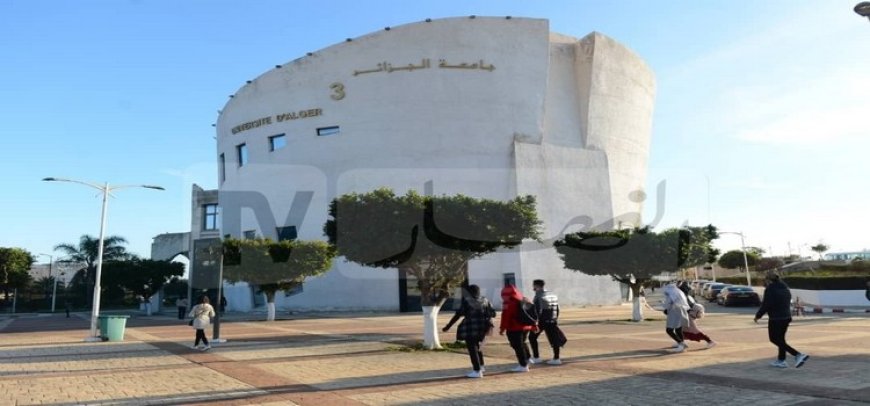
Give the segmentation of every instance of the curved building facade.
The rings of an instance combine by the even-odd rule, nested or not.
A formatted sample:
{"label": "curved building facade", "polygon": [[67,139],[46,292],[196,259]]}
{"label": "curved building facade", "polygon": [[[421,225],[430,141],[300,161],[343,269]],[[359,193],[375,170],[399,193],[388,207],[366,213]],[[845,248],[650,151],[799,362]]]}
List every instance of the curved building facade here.
{"label": "curved building facade", "polygon": [[[578,39],[550,32],[547,19],[466,17],[435,20],[393,27],[339,43],[274,68],[239,88],[223,109],[216,124],[222,235],[280,238],[322,239],[329,201],[337,195],[391,186],[399,195],[410,189],[438,195],[461,193],[471,196],[504,200],[528,193],[537,196],[546,240],[584,227],[606,228],[639,223],[648,157],[655,86],[652,71],[636,54],[609,38],[595,32]],[[592,277],[566,270],[548,241],[472,261],[468,267],[469,281],[480,285],[486,295],[496,298],[504,281],[511,281],[530,294],[532,279],[545,279],[567,304],[617,304],[621,299],[619,286],[608,278]],[[397,310],[413,304],[413,281],[403,281],[397,272],[359,267],[338,258],[334,269],[324,276],[308,280],[301,291],[276,298],[277,308]],[[249,296],[250,287],[227,286],[230,307],[243,310],[255,303]]]}

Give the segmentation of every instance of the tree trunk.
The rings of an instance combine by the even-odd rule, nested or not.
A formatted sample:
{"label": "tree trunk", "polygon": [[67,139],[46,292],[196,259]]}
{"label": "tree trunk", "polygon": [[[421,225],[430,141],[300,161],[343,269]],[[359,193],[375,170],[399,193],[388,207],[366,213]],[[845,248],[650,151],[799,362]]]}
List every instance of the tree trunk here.
{"label": "tree trunk", "polygon": [[267,321],[275,321],[276,311],[274,300],[275,296],[275,292],[266,292],[267,300]]}
{"label": "tree trunk", "polygon": [[430,350],[435,349],[441,349],[438,325],[438,316],[443,300],[432,297],[432,286],[421,274],[418,278],[418,284],[421,294],[421,299],[423,318],[423,347]]}
{"label": "tree trunk", "polygon": [[632,314],[632,321],[639,322],[644,320],[643,309],[643,305],[641,302],[642,296],[641,298],[640,291],[643,285],[636,283],[634,284],[630,284],[630,289],[633,295],[632,306],[633,307]]}
{"label": "tree trunk", "polygon": [[149,296],[144,296],[144,301],[146,316],[151,316],[152,314],[151,297]]}
{"label": "tree trunk", "polygon": [[440,310],[440,306],[423,306],[422,309],[423,314],[424,334],[423,347],[430,350],[435,349],[441,349],[442,347],[440,343],[438,323],[438,315]]}

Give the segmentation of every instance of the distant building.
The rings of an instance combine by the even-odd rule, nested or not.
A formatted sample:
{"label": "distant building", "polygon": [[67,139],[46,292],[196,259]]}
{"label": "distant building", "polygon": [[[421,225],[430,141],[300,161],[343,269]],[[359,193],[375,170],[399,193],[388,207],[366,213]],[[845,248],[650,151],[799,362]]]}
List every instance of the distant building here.
{"label": "distant building", "polygon": [[77,271],[86,267],[86,264],[70,263],[64,263],[54,262],[53,264],[43,263],[34,263],[28,271],[29,274],[33,280],[37,280],[51,276],[51,277],[57,278],[59,284],[68,284],[72,279]]}
{"label": "distant building", "polygon": [[870,260],[870,250],[865,250],[859,251],[837,252],[829,252],[824,254],[824,258],[827,260],[846,261],[851,261],[855,259]]}

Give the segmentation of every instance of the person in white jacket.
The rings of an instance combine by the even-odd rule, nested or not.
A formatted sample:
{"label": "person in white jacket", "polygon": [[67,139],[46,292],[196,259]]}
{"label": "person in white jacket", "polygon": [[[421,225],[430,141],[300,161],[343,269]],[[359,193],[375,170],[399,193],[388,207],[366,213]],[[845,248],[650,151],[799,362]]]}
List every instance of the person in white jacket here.
{"label": "person in white jacket", "polygon": [[688,311],[689,307],[687,299],[684,293],[679,289],[675,283],[670,283],[665,287],[664,294],[664,311],[667,315],[666,324],[666,332],[676,343],[671,351],[677,353],[685,351],[687,347],[684,341],[683,328],[688,326],[689,322]]}
{"label": "person in white jacket", "polygon": [[[199,303],[191,309],[189,316],[193,318],[192,322],[192,326],[196,331],[195,342],[193,348],[205,351],[209,350],[211,348],[205,334],[205,329],[209,327],[211,318],[215,316],[214,308],[209,303],[209,298],[204,295],[199,298]],[[202,341],[204,347],[200,347],[200,341]]]}

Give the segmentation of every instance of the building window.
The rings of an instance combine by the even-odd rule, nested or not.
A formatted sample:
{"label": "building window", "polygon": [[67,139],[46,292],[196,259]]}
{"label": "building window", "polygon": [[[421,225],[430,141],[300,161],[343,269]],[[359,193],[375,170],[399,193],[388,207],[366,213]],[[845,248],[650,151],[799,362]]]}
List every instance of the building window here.
{"label": "building window", "polygon": [[284,134],[281,134],[269,137],[270,151],[275,151],[282,148],[286,145],[286,140]]}
{"label": "building window", "polygon": [[226,173],[225,168],[225,156],[222,152],[219,156],[219,174],[220,180],[221,182],[225,181],[226,178],[225,173]]}
{"label": "building window", "polygon": [[332,126],[328,127],[325,127],[317,128],[317,135],[320,136],[325,136],[338,134],[340,131],[340,127],[338,126]]}
{"label": "building window", "polygon": [[237,151],[238,163],[239,167],[246,165],[248,162],[248,150],[246,144],[241,144],[236,146]]}
{"label": "building window", "polygon": [[256,230],[247,230],[243,232],[243,238],[246,239],[250,240],[251,239],[256,239]]}
{"label": "building window", "polygon": [[212,230],[217,230],[218,226],[218,204],[207,204],[203,206],[203,230],[207,231]]}
{"label": "building window", "polygon": [[297,236],[297,230],[295,226],[288,226],[284,227],[276,227],[278,241],[292,240],[296,240]]}

